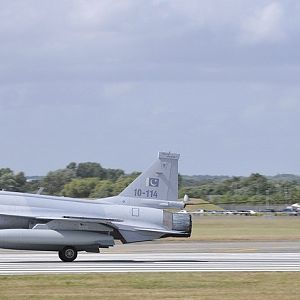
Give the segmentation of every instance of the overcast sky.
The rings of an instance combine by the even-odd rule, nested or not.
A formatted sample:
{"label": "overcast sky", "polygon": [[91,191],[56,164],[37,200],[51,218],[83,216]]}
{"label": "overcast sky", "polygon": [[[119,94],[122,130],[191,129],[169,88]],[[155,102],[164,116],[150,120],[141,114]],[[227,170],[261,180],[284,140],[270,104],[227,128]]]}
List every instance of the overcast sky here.
{"label": "overcast sky", "polygon": [[181,153],[180,170],[182,174],[209,174],[248,175],[253,172],[271,175],[279,173],[300,173],[300,1],[238,0],[183,1],[173,0],[99,0],[91,1],[35,0],[0,0],[0,145],[0,167],[9,167],[17,171],[23,170],[28,175],[42,175],[51,170],[62,168],[71,161],[96,161],[109,168],[121,168],[128,172],[145,169],[155,159],[159,150]]}

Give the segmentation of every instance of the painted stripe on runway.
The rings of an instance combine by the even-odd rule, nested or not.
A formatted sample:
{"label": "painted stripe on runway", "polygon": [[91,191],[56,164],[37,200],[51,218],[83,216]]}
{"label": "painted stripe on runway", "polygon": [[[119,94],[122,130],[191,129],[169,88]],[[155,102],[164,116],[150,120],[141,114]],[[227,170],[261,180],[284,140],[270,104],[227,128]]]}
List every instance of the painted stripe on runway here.
{"label": "painted stripe on runway", "polygon": [[0,258],[0,274],[4,275],[13,274],[25,274],[82,273],[143,272],[217,272],[224,271],[228,272],[239,271],[253,271],[257,272],[276,271],[300,271],[300,254],[296,253],[159,253],[125,254],[90,254],[84,253],[80,254],[78,260],[72,263],[66,263],[60,262],[56,254],[53,253],[17,252],[2,252]]}

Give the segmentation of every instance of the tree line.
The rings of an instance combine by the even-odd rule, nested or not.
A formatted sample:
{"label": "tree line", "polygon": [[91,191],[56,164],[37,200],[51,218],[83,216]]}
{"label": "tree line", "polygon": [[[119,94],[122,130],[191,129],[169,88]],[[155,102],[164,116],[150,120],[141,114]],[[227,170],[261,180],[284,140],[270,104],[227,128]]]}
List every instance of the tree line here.
{"label": "tree line", "polygon": [[123,189],[137,177],[139,173],[135,172],[131,174],[126,174],[122,169],[107,169],[102,167],[99,163],[93,162],[88,162],[80,163],[70,162],[65,168],[51,171],[44,177],[32,177],[35,179],[27,179],[23,171],[15,174],[10,168],[4,168],[0,169],[0,189],[10,191],[35,193],[41,188],[43,188],[43,194],[52,195],[81,198],[96,198],[107,197],[119,194]]}
{"label": "tree line", "polygon": [[202,180],[197,181],[192,177],[186,175],[182,182],[187,184],[181,187],[180,191],[180,195],[188,194],[191,197],[204,199],[216,204],[232,204],[241,203],[264,204],[282,204],[300,202],[300,181],[298,176],[292,175],[268,177],[262,175],[258,173],[254,173],[247,177],[239,177],[235,176],[231,177],[210,179],[201,181]]}
{"label": "tree line", "polygon": [[[81,198],[99,198],[117,195],[137,177],[141,173],[135,172],[126,175],[122,169],[115,169],[103,168],[100,163],[92,162],[87,162],[79,163],[71,162],[64,168],[49,172],[45,177],[35,177],[29,180],[23,172],[16,173],[9,168],[0,168],[0,190],[35,193],[43,186],[43,194],[52,195]],[[191,198],[201,198],[217,204],[228,203],[250,203],[261,204],[267,202],[271,204],[290,203],[299,202],[300,196],[300,177],[293,175],[283,175],[272,177],[267,177],[255,172],[248,177],[208,176],[179,176],[179,196],[182,197],[186,194]]]}

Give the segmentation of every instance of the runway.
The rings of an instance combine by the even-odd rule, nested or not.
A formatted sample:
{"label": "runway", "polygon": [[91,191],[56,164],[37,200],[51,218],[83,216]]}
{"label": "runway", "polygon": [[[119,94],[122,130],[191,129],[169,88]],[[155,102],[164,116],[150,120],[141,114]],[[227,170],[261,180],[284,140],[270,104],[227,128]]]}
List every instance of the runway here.
{"label": "runway", "polygon": [[[113,273],[136,272],[201,272],[240,271],[244,272],[251,271],[259,272],[280,271],[300,271],[300,252],[284,252],[280,251],[274,252],[266,252],[254,251],[254,247],[250,248],[244,247],[244,251],[239,251],[235,253],[228,253],[213,251],[216,253],[201,252],[197,251],[196,246],[191,244],[193,251],[189,252],[183,251],[182,247],[189,249],[189,245],[173,246],[172,245],[160,247],[162,245],[143,244],[132,247],[116,247],[116,249],[107,250],[103,253],[99,254],[80,253],[76,261],[71,263],[65,263],[60,261],[56,253],[50,252],[17,251],[7,250],[0,250],[0,275],[35,274],[84,273]],[[216,249],[226,249],[226,243],[219,244]],[[208,245],[203,249],[209,249]],[[237,246],[242,246],[240,242]]]}

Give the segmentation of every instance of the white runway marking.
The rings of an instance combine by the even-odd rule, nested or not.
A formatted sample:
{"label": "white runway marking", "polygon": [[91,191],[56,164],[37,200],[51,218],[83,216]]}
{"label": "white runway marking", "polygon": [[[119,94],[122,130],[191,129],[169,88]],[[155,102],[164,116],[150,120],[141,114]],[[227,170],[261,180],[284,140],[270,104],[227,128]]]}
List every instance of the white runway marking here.
{"label": "white runway marking", "polygon": [[60,261],[56,253],[20,251],[1,251],[0,258],[0,274],[38,274],[61,273],[89,273],[122,272],[201,272],[232,271],[300,271],[300,253],[144,253],[140,254],[136,253],[132,254],[96,254],[80,253],[77,260],[71,263],[64,263]]}

